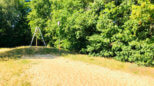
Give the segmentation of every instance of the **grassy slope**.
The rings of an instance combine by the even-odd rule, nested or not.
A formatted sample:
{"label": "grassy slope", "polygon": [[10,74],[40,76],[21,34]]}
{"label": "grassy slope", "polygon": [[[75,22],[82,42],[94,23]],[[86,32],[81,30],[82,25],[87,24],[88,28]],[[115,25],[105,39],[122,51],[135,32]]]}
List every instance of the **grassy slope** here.
{"label": "grassy slope", "polygon": [[[109,68],[113,70],[118,70],[134,74],[140,75],[149,76],[154,78],[154,68],[152,67],[140,67],[135,64],[131,63],[126,63],[117,61],[113,59],[98,57],[91,57],[87,55],[73,54],[68,54],[68,52],[63,51],[61,52],[64,58],[66,58],[74,60],[86,62],[91,64],[95,64],[103,67]],[[30,47],[19,47],[15,48],[6,48],[0,49],[0,57],[6,57],[4,58],[3,59],[3,60],[7,58],[7,57],[11,58],[9,57],[18,57],[19,59],[22,55],[26,55],[41,54],[54,54],[59,55],[59,54],[58,50],[54,48],[50,48],[34,47],[28,48]],[[13,69],[15,70],[11,70],[14,71],[19,70],[17,69]],[[23,68],[22,67],[24,67],[24,65],[21,67],[21,68],[21,69],[25,69]],[[4,63],[7,64],[9,64],[9,62]],[[17,65],[21,65],[20,64],[20,61],[19,64],[15,64]],[[2,67],[2,64],[0,64],[0,67]],[[8,70],[10,70],[9,67]],[[5,67],[4,64],[3,66]],[[1,62],[3,62],[2,60]]]}

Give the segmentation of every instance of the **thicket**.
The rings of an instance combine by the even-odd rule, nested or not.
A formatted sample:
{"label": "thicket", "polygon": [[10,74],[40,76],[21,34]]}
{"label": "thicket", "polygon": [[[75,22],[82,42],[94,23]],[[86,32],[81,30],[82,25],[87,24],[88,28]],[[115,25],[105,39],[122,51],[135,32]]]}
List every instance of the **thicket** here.
{"label": "thicket", "polygon": [[[48,45],[58,47],[59,45],[59,39],[62,48],[75,51],[82,53],[87,53],[91,55],[97,56],[112,57],[118,60],[131,62],[135,62],[141,65],[154,65],[154,47],[153,34],[154,30],[153,26],[154,20],[154,5],[148,0],[90,0],[92,1],[84,0],[33,0],[30,6],[32,9],[28,16],[29,21],[31,28],[38,26],[40,27],[44,33],[46,42],[48,42]],[[58,20],[61,23],[59,28],[57,24]]]}
{"label": "thicket", "polygon": [[25,0],[0,0],[0,47],[11,47],[16,46],[27,45],[29,42],[31,38],[31,32],[30,28],[28,24],[27,17],[26,19],[28,12],[28,7],[25,3]]}
{"label": "thicket", "polygon": [[[40,27],[43,33],[46,43],[50,46],[59,47],[60,43],[61,48],[82,53],[88,54],[96,56],[111,57],[121,61],[134,62],[140,65],[154,66],[154,9],[154,3],[150,0],[32,0],[28,5],[31,10],[28,15],[27,18],[29,22],[28,24],[30,25],[33,34],[35,27]],[[56,23],[60,20],[60,26]],[[21,29],[24,30],[29,30],[27,29]],[[3,36],[0,35],[0,37],[4,37]],[[2,12],[4,11],[0,11],[0,13]],[[1,39],[1,41],[5,39]],[[22,18],[25,19],[25,17]],[[18,24],[21,25],[23,24]],[[26,28],[28,27],[23,27]]]}

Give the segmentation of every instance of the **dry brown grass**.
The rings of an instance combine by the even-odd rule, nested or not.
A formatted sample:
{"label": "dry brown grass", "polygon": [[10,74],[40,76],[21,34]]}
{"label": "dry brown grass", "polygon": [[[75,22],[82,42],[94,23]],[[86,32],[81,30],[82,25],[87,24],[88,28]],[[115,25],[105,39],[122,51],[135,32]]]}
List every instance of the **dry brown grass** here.
{"label": "dry brown grass", "polygon": [[30,75],[33,75],[33,78],[31,78],[31,85],[34,86],[153,86],[154,84],[154,79],[149,77],[134,75],[127,73],[119,71],[112,70],[98,66],[84,63],[83,62],[75,61],[70,60],[62,58],[57,58],[53,59],[42,59],[40,64],[37,65],[32,67],[27,73]]}
{"label": "dry brown grass", "polygon": [[[1,59],[0,62],[0,86],[154,86],[154,68],[150,67],[140,67],[135,64],[129,63],[120,62],[113,59],[109,59],[100,57],[91,57],[87,55],[83,55],[77,54],[78,55],[71,54],[62,56],[63,58],[52,58],[55,57],[48,54],[53,54],[53,50],[55,52],[58,52],[57,51],[50,49],[42,49],[40,50],[36,48],[35,50],[31,49],[31,51],[38,51],[30,54],[34,54],[42,52],[44,52],[40,54],[44,54],[46,55],[41,55],[29,56],[25,59],[20,59],[16,60],[12,59],[6,59],[5,62],[3,57],[3,62]],[[11,55],[15,54],[21,54],[26,55],[29,50],[27,51],[26,49],[29,47],[19,47],[15,48],[6,48],[0,49],[0,54],[4,52],[6,56],[9,52]],[[33,64],[38,63],[40,64],[35,65]],[[69,58],[67,59],[63,59],[65,58]],[[73,60],[77,60],[75,61],[71,61]],[[45,54],[47,53],[48,55]]]}
{"label": "dry brown grass", "polygon": [[5,52],[11,50],[10,48],[0,48],[0,52]]}
{"label": "dry brown grass", "polygon": [[33,61],[25,59],[15,60],[11,59],[7,61],[4,61],[0,60],[0,86],[29,86],[30,84],[27,78],[31,77],[29,75],[25,75],[24,72],[32,66],[32,64],[36,61],[31,62]]}
{"label": "dry brown grass", "polygon": [[[119,71],[117,71],[90,64],[85,63],[77,61],[74,61],[62,58],[53,58],[53,56],[51,56],[47,55],[47,59],[45,55],[35,55],[33,59],[33,56],[27,60],[28,59],[17,60],[1,61],[0,64],[0,69],[4,69],[2,70],[0,70],[0,86],[153,86],[154,84],[154,79],[149,77],[144,76],[140,76],[123,72]],[[31,64],[33,63],[38,63],[35,65]],[[51,57],[50,59],[48,58]],[[38,56],[38,60],[37,58]]]}
{"label": "dry brown grass", "polygon": [[95,64],[100,66],[114,70],[118,70],[129,73],[142,76],[146,76],[154,78],[154,67],[149,67],[139,66],[134,63],[130,63],[117,61],[111,58],[94,57],[93,57],[86,55],[81,55],[79,54],[75,55],[69,54],[71,55],[67,55],[63,57],[74,60],[86,62],[91,64]]}

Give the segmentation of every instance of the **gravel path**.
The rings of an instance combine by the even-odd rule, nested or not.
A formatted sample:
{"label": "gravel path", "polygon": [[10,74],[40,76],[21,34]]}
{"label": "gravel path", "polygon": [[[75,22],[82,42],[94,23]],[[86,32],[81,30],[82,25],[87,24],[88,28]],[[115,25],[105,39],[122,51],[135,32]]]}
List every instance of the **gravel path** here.
{"label": "gravel path", "polygon": [[[42,57],[42,59],[35,59],[35,60],[39,60],[40,62],[39,64],[35,65],[25,73],[33,77],[28,81],[31,81],[32,85],[33,86],[154,86],[154,79],[149,77],[133,75],[128,73],[126,73],[119,71],[112,70],[98,66],[81,62],[77,61],[74,61],[62,58],[62,57],[47,59],[43,59],[46,56],[41,56],[38,58]],[[49,57],[48,55],[47,58]]]}

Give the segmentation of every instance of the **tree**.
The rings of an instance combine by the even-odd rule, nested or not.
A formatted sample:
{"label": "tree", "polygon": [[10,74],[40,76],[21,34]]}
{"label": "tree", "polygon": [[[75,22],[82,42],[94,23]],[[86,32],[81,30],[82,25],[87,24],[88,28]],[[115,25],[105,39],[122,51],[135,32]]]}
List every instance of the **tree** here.
{"label": "tree", "polygon": [[[58,47],[60,42],[62,48],[65,49],[82,53],[88,53],[91,55],[107,57],[112,57],[118,60],[124,61],[135,62],[142,65],[154,65],[153,34],[153,30],[152,26],[154,17],[153,16],[153,4],[148,0],[53,0],[49,1],[45,0],[36,1],[38,0],[33,0],[30,6],[32,10],[28,16],[30,27],[34,28],[38,26],[42,28],[45,36],[45,40],[47,41],[49,46]],[[59,20],[60,22],[60,26],[56,25]]]}
{"label": "tree", "polygon": [[29,38],[31,38],[31,33],[28,31],[30,30],[25,17],[27,14],[26,10],[27,10],[25,5],[24,0],[1,0],[0,3],[0,15],[1,13],[0,19],[1,23],[0,21],[0,47],[9,47],[14,46],[25,45],[29,42]]}
{"label": "tree", "polygon": [[[42,31],[44,34],[45,30],[46,27],[48,25],[46,24],[49,19],[50,19],[51,3],[49,0],[38,0],[40,1],[36,0],[32,0],[30,3],[30,7],[31,11],[30,11],[28,16],[27,17],[29,21],[29,24],[31,28],[32,33],[34,33],[36,27],[39,27]],[[37,38],[41,38],[38,36],[41,34],[38,34]]]}

